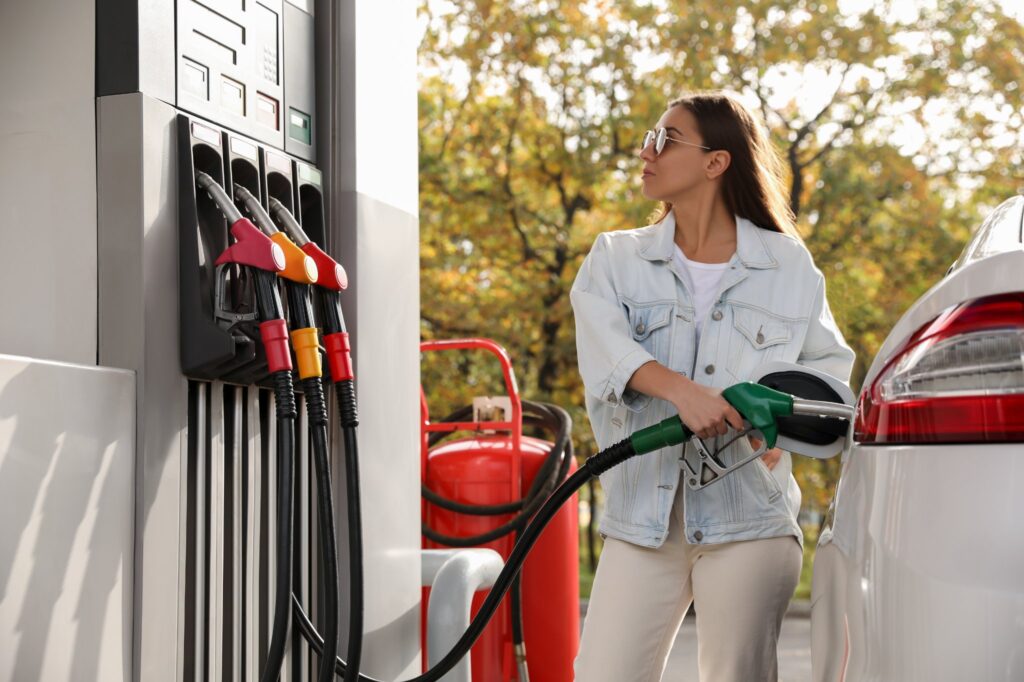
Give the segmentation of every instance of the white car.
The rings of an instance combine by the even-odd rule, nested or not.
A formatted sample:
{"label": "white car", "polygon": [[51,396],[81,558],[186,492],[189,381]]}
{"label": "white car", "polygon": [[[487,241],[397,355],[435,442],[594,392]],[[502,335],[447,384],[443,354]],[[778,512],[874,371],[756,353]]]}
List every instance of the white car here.
{"label": "white car", "polygon": [[1005,201],[988,217],[949,272],[908,310],[891,331],[868,371],[842,458],[842,473],[816,553],[812,591],[812,669],[815,682],[1024,680],[1024,242],[1024,196]]}

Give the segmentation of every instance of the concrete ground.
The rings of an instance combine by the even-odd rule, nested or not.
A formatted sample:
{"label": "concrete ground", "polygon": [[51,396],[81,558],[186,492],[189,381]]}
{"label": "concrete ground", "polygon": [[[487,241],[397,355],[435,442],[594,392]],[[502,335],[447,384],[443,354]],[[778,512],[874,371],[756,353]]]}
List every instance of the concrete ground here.
{"label": "concrete ground", "polygon": [[[779,682],[809,682],[811,674],[809,605],[801,602],[793,602],[784,620],[778,647],[779,663]],[[690,613],[682,625],[669,657],[668,664],[662,682],[695,682],[699,681],[697,664],[696,618]],[[585,618],[585,604],[582,604],[581,616]]]}

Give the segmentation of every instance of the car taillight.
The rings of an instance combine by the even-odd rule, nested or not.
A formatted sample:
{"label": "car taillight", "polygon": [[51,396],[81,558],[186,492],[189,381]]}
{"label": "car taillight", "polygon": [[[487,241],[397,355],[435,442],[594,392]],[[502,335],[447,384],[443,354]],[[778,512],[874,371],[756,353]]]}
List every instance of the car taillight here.
{"label": "car taillight", "polygon": [[975,443],[1024,441],[1024,292],[981,298],[952,307],[914,333],[861,395],[855,421],[855,441],[872,443]]}

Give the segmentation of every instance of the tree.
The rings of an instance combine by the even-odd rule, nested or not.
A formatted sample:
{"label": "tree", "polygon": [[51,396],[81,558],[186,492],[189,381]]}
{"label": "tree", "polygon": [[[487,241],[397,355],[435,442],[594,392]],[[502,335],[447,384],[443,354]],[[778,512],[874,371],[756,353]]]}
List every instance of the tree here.
{"label": "tree", "polygon": [[[831,308],[858,356],[853,382],[858,389],[869,364],[896,319],[949,266],[986,209],[1022,189],[1024,34],[1021,24],[992,1],[944,0],[928,10],[888,0],[857,13],[842,12],[838,0],[762,2],[659,2],[468,0],[424,3],[420,93],[422,281],[423,336],[429,338],[477,335],[495,338],[511,352],[525,396],[560,403],[573,413],[578,451],[586,456],[594,449],[583,409],[583,388],[577,375],[569,286],[598,232],[645,225],[655,207],[640,195],[635,149],[643,130],[657,120],[669,99],[685,89],[725,88],[738,92],[764,116],[789,168],[790,201],[809,249],[826,275]],[[430,399],[458,407],[476,393],[499,391],[496,369],[473,358],[427,360],[423,376]],[[837,476],[836,462],[807,461],[796,466],[809,504],[824,509]]]}

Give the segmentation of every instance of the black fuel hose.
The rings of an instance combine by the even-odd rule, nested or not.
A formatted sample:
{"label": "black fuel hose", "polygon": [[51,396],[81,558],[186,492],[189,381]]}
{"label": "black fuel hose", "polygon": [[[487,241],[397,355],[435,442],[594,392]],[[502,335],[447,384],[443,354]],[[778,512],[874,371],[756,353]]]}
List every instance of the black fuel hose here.
{"label": "black fuel hose", "polygon": [[[317,489],[318,521],[320,548],[322,552],[324,632],[327,645],[325,653],[321,659],[318,675],[319,682],[330,682],[334,676],[330,660],[337,657],[339,604],[338,585],[338,561],[329,460],[328,419],[321,376],[309,376],[301,380],[300,384],[304,392],[309,426],[311,452],[314,466]],[[313,328],[312,290],[309,285],[291,281],[285,281],[288,304],[288,315],[292,330]]]}
{"label": "black fuel hose", "polygon": [[292,497],[296,410],[291,373],[286,371],[273,374],[277,422],[276,433],[277,473],[276,557],[275,605],[271,641],[261,679],[265,682],[273,682],[279,678],[290,627],[290,614],[287,604],[291,593],[292,543]]}
{"label": "black fuel hose", "polygon": [[[591,478],[623,462],[637,454],[631,439],[627,438],[588,458],[580,468],[554,491],[544,502],[533,520],[526,526],[494,584],[467,630],[445,657],[425,673],[403,682],[436,682],[454,667],[470,649],[482,632],[521,569],[526,558],[543,531],[563,505]],[[293,595],[292,601],[293,611],[299,631],[316,652],[323,652],[323,640],[300,603]],[[335,669],[337,675],[346,675],[346,662],[336,658]],[[360,673],[355,679],[359,682],[384,682]]]}
{"label": "black fuel hose", "polygon": [[[340,425],[343,444],[346,485],[349,569],[348,642],[347,657],[350,664],[344,672],[346,682],[353,682],[360,677],[359,672],[363,639],[364,615],[364,590],[361,504],[359,484],[358,449],[358,413],[353,379],[335,379],[335,391],[340,417]],[[340,300],[340,292],[318,287],[316,291],[319,302],[320,321],[324,336],[347,332]],[[321,671],[330,666],[331,657],[323,656],[322,648],[317,650],[321,657]],[[330,490],[330,477],[318,478],[318,485],[325,490]],[[292,594],[292,603],[299,604],[298,598]]]}
{"label": "black fuel hose", "polygon": [[[334,383],[341,421],[340,425],[344,445],[348,525],[349,573],[349,605],[348,660],[353,662],[343,673],[345,682],[354,682],[362,677],[359,673],[363,633],[364,605],[363,551],[358,459],[358,440],[357,436],[358,416],[353,380],[347,379]],[[325,656],[323,661],[330,661]]]}
{"label": "black fuel hose", "polygon": [[321,659],[318,675],[319,682],[330,682],[334,679],[333,668],[329,661],[337,656],[339,603],[338,586],[338,559],[334,518],[328,440],[328,420],[322,383],[320,377],[312,377],[302,381],[305,395],[311,431],[311,441],[317,489],[319,531],[324,574],[323,589],[326,649]]}
{"label": "black fuel hose", "polygon": [[[351,663],[344,675],[345,682],[354,682],[359,676],[363,638],[364,616],[364,593],[363,554],[359,462],[357,428],[359,422],[354,382],[352,378],[335,377],[335,394],[339,412],[344,454],[349,560],[349,602],[348,643],[347,658]],[[324,335],[343,333],[347,331],[340,299],[340,292],[322,288],[318,290]]]}
{"label": "black fuel hose", "polygon": [[[287,607],[292,590],[292,500],[296,410],[291,370],[273,372],[276,412],[276,445],[278,480],[276,526],[276,571],[274,616],[271,634],[271,641],[261,677],[262,682],[274,682],[279,678],[289,633],[291,610]],[[283,308],[277,287],[276,274],[254,269],[257,305],[261,321],[283,319]]]}

